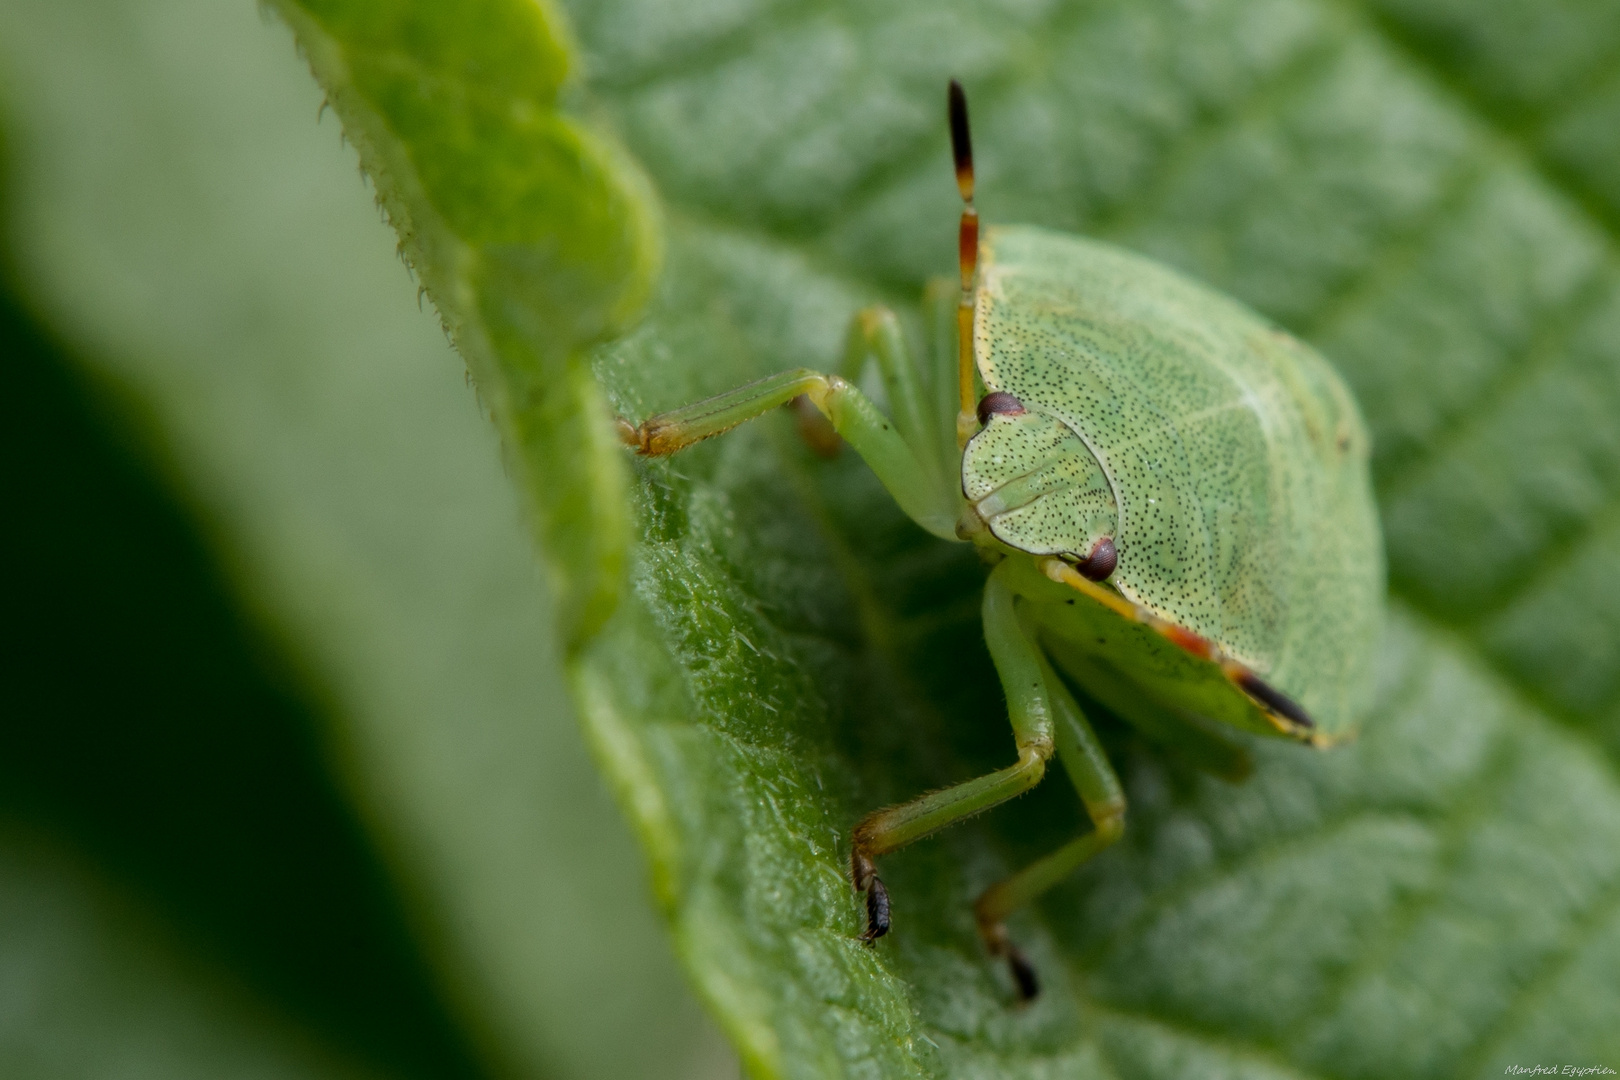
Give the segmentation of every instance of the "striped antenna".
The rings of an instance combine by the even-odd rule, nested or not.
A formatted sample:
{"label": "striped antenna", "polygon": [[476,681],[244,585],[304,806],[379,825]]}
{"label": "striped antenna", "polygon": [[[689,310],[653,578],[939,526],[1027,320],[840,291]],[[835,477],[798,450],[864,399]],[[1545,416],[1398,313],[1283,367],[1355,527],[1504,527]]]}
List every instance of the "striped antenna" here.
{"label": "striped antenna", "polygon": [[959,263],[961,287],[957,316],[959,339],[959,412],[957,422],[958,446],[964,445],[976,428],[975,385],[972,339],[974,315],[974,284],[978,259],[979,218],[974,205],[974,174],[968,114],[965,94],[959,82],[953,79],[949,82],[948,111],[957,186],[964,204],[959,225]]}

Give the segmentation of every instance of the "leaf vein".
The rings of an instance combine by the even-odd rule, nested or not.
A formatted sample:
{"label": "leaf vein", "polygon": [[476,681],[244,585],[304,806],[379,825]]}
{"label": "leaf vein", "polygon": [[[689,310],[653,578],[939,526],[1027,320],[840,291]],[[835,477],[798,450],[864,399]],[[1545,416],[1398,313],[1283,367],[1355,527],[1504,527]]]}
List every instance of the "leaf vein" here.
{"label": "leaf vein", "polygon": [[1586,320],[1610,299],[1620,273],[1620,257],[1611,256],[1602,272],[1598,273],[1565,304],[1544,314],[1527,347],[1475,393],[1471,401],[1458,407],[1423,444],[1403,461],[1385,467],[1381,502],[1387,506],[1409,494],[1444,464],[1445,459],[1474,434],[1496,422],[1501,412],[1511,411],[1518,396],[1528,385],[1569,358],[1563,347]]}
{"label": "leaf vein", "polygon": [[1473,1044],[1460,1052],[1458,1058],[1466,1063],[1458,1072],[1459,1076],[1477,1075],[1501,1045],[1507,1042],[1536,1001],[1552,989],[1561,975],[1580,958],[1582,943],[1603,929],[1620,908],[1620,878],[1606,887],[1585,910],[1572,918],[1563,943],[1549,953],[1537,970],[1516,989],[1512,999]]}
{"label": "leaf vein", "polygon": [[1440,839],[1437,871],[1432,887],[1408,902],[1394,905],[1385,920],[1384,926],[1365,935],[1366,944],[1355,962],[1336,975],[1322,995],[1318,1005],[1299,1019],[1298,1025],[1302,1030],[1330,1016],[1341,1003],[1359,977],[1380,969],[1426,912],[1433,910],[1446,895],[1445,880],[1455,870],[1466,849],[1469,832],[1491,809],[1490,795],[1514,763],[1513,753],[1499,732],[1496,747],[1469,783],[1457,792],[1455,800],[1448,809],[1439,833]]}

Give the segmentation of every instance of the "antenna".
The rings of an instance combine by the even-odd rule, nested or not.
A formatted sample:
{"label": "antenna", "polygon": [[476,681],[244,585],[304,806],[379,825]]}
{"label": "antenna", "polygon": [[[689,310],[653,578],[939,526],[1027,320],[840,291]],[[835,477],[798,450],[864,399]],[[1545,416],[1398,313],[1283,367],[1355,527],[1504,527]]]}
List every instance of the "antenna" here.
{"label": "antenna", "polygon": [[958,446],[963,446],[976,429],[975,389],[975,368],[973,356],[974,287],[978,258],[979,218],[973,202],[974,174],[967,104],[964,92],[959,82],[952,78],[948,92],[948,113],[957,185],[964,205],[959,224],[959,263],[961,286],[957,315],[959,342],[959,411],[956,425]]}

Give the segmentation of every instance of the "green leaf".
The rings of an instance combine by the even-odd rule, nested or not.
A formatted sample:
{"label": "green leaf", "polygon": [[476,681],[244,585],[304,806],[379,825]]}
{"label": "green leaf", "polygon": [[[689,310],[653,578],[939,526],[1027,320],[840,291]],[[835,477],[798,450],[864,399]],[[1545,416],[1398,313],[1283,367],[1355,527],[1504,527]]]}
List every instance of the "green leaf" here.
{"label": "green leaf", "polygon": [[[332,117],[317,126],[322,94],[294,59],[289,31],[246,5],[197,0],[0,3],[0,103],[5,109],[5,275],[64,356],[26,358],[1,304],[7,642],[0,736],[0,892],[19,897],[0,929],[0,1076],[102,1077],[143,1063],[125,1018],[173,1053],[151,1055],[152,1076],[237,1075],[229,1057],[185,1036],[186,1010],[141,1002],[202,999],[200,1029],[217,997],[227,1037],[244,1042],[240,1072],[317,1075],[327,1057],[392,1076],[709,1077],[726,1055],[687,992],[647,900],[639,857],[588,756],[566,701],[548,600],[495,438],[433,314],[424,312]],[[74,919],[74,888],[35,887],[31,841],[13,838],[18,803],[47,802],[80,852],[48,856],[82,869],[90,891],[137,891],[151,918]],[[36,955],[60,992],[53,1012],[34,1012],[17,958]],[[72,424],[32,383],[69,383],[94,406]],[[62,1067],[35,1072],[23,1052],[56,1051]],[[145,963],[149,936],[174,963]]]}
{"label": "green leaf", "polygon": [[377,187],[379,200],[400,234],[400,246],[446,322],[508,447],[552,564],[552,588],[566,641],[581,640],[611,611],[626,543],[622,461],[579,349],[616,332],[638,308],[660,258],[650,195],[628,159],[557,108],[570,60],[557,19],[544,5],[483,0],[451,6],[364,0],[285,0],[274,6],[287,19]]}
{"label": "green leaf", "polygon": [[624,605],[578,663],[581,704],[640,822],[687,966],[760,1075],[1483,1076],[1537,1060],[1613,1063],[1620,955],[1620,622],[1616,622],[1620,314],[1612,169],[1620,27],[1609,7],[1416,3],[1368,9],[1299,0],[1226,2],[673,8],[626,2],[575,6],[593,97],[658,184],[669,223],[669,268],[646,321],[595,361],[615,408],[638,416],[779,368],[831,365],[843,325],[857,305],[881,299],[913,310],[927,276],[949,271],[954,205],[940,105],[946,76],[962,76],[974,101],[983,215],[1098,233],[1186,268],[1316,340],[1353,381],[1374,429],[1395,596],[1379,704],[1358,745],[1323,755],[1267,745],[1248,785],[1200,779],[1111,729],[1132,802],[1127,839],[1017,925],[1049,987],[1024,1011],[977,945],[966,907],[978,890],[1078,827],[1062,792],[1037,795],[888,860],[897,931],[872,951],[854,941],[860,912],[842,877],[844,836],[864,810],[1007,763],[1011,743],[975,626],[973,559],[904,525],[856,463],[816,464],[778,421],[637,470],[638,543]]}
{"label": "green leaf", "polygon": [[[0,481],[10,513],[0,550],[9,633],[0,666],[0,891],[60,893],[64,918],[44,931],[36,919],[0,920],[0,946],[7,967],[30,967],[42,931],[71,959],[62,984],[32,974],[0,1010],[0,1074],[95,1075],[119,1054],[120,1027],[147,982],[169,1027],[212,1029],[219,1017],[190,1014],[178,969],[196,974],[194,994],[216,996],[217,983],[235,980],[256,1028],[305,1029],[336,1056],[363,1060],[378,1070],[437,1077],[471,1075],[464,1038],[446,1016],[382,868],[314,744],[317,712],[274,665],[221,588],[220,574],[174,500],[104,425],[107,403],[87,387],[57,343],[0,294]],[[155,1071],[211,1068],[199,1040],[160,1038],[154,1048],[175,1058]],[[45,996],[73,1023],[34,1023],[29,999]],[[160,964],[152,956],[188,953],[191,963]],[[62,876],[42,865],[91,861]],[[81,911],[106,893],[105,915]]]}
{"label": "green leaf", "polygon": [[[1616,781],[1615,411],[1616,237],[1600,134],[1614,130],[1619,29],[1598,5],[1355,6],[1318,0],[826,6],[593,4],[572,12],[588,75],[557,99],[557,24],[544,8],[491,2],[439,19],[436,6],[285,5],[490,405],[556,565],[578,706],[644,842],[682,958],[758,1075],[1483,1076],[1550,1058],[1597,1066],[1620,1056],[1620,785]],[[653,262],[641,182],[598,132],[611,127],[645,167],[662,200],[668,260],[644,320],[592,354],[592,369],[614,408],[637,415],[783,367],[827,365],[856,306],[883,299],[912,311],[927,275],[949,269],[953,210],[939,98],[952,73],[974,94],[986,219],[1031,221],[1105,235],[1187,268],[1315,339],[1352,379],[1375,430],[1395,600],[1377,707],[1359,744],[1327,754],[1258,746],[1256,777],[1237,788],[1190,774],[1114,725],[1107,730],[1133,802],[1127,839],[1013,927],[1046,977],[1046,994],[1022,1011],[976,941],[966,906],[977,890],[1079,826],[1057,785],[886,861],[898,929],[875,950],[854,941],[860,912],[843,879],[843,836],[865,809],[1005,763],[1010,743],[973,614],[980,571],[963,549],[932,543],[898,517],[857,462],[818,463],[770,420],[625,478],[577,350],[621,327]],[[616,546],[628,535],[628,583],[616,597]]]}
{"label": "green leaf", "polygon": [[160,1076],[177,1080],[211,1080],[223,1076],[294,1076],[335,1080],[379,1075],[319,1045],[223,971],[198,960],[148,908],[71,852],[57,837],[8,822],[0,826],[0,960],[6,971],[6,1003],[0,1011],[0,1057],[12,1077]]}

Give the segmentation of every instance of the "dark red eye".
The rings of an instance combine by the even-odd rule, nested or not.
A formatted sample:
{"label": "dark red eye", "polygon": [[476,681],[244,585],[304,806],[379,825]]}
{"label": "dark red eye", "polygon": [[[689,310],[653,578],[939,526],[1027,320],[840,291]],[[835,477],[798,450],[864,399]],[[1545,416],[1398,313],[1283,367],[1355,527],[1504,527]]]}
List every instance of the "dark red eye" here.
{"label": "dark red eye", "polygon": [[988,423],[990,417],[997,414],[1018,415],[1026,411],[1020,400],[1009,392],[995,391],[986,395],[977,405],[977,415],[981,426]]}
{"label": "dark red eye", "polygon": [[1108,578],[1115,570],[1118,560],[1117,550],[1111,538],[1104,537],[1095,543],[1089,557],[1077,567],[1078,572],[1084,577],[1090,580],[1100,582]]}

